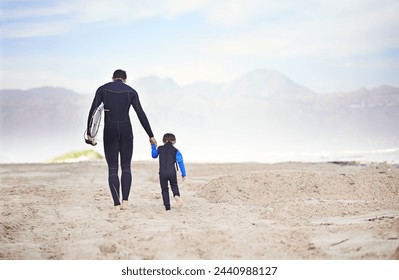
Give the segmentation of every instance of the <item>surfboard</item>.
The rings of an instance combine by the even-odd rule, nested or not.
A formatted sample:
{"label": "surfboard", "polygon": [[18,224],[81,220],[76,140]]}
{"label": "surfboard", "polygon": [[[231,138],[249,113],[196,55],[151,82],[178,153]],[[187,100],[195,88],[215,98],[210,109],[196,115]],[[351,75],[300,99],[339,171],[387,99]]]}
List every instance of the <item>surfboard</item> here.
{"label": "surfboard", "polygon": [[92,138],[95,138],[98,132],[100,124],[101,124],[102,115],[104,111],[104,103],[102,103],[94,110],[89,127],[89,133]]}

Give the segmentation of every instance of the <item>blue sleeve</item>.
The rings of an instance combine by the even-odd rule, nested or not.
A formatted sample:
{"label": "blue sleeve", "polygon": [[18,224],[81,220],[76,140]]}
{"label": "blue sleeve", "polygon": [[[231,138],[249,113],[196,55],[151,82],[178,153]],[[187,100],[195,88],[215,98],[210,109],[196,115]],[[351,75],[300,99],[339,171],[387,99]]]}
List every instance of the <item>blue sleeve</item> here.
{"label": "blue sleeve", "polygon": [[180,151],[177,151],[176,156],[176,162],[178,163],[182,176],[185,177],[186,175],[186,171],[184,163],[182,153],[181,155]]}
{"label": "blue sleeve", "polygon": [[152,158],[157,158],[158,156],[158,150],[155,145],[156,144],[151,144],[152,154]]}

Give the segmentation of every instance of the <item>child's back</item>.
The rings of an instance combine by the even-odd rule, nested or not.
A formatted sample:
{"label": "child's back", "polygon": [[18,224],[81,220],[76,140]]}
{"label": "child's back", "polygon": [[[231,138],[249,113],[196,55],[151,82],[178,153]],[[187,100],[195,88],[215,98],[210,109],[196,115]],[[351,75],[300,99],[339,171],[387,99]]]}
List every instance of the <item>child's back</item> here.
{"label": "child's back", "polygon": [[156,159],[159,155],[159,176],[161,188],[162,197],[164,204],[166,210],[170,210],[169,190],[168,185],[170,184],[172,191],[178,205],[182,207],[182,199],[181,201],[178,185],[176,169],[176,162],[179,166],[184,181],[186,173],[182,155],[179,150],[174,147],[176,140],[175,136],[172,134],[165,134],[163,138],[164,145],[157,148],[153,143],[152,146],[152,157]]}
{"label": "child's back", "polygon": [[162,175],[171,175],[176,174],[176,169],[175,165],[176,161],[176,154],[178,150],[174,147],[172,143],[168,141],[168,142],[163,145],[158,147],[159,161],[159,174]]}

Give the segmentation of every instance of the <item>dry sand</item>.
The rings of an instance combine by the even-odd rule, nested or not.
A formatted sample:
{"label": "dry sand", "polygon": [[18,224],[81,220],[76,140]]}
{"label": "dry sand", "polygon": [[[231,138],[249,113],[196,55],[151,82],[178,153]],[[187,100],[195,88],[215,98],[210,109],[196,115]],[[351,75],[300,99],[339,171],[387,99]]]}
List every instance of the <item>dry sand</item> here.
{"label": "dry sand", "polygon": [[0,165],[0,223],[0,259],[91,259],[153,259],[157,260],[174,259],[274,259],[279,260],[302,259],[338,259],[342,260],[359,259],[399,259],[399,167],[386,164],[348,165],[325,163],[292,163],[270,164],[247,163],[227,164],[185,164],[189,174],[185,182],[180,181],[180,189],[185,206],[179,210],[174,203],[171,211],[167,212],[163,208],[157,174],[157,162],[133,162],[133,186],[129,200],[130,209],[122,211],[112,211],[112,200],[107,184],[107,168],[105,162],[101,161],[54,164],[24,164]]}

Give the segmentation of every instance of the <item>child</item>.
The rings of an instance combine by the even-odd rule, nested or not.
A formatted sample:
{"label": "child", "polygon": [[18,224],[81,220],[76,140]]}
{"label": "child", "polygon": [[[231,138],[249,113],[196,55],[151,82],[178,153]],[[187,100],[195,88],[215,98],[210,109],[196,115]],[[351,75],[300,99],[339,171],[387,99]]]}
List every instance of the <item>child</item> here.
{"label": "child", "polygon": [[185,180],[186,172],[184,164],[182,155],[179,150],[174,147],[176,140],[175,135],[170,133],[166,133],[163,137],[163,141],[164,145],[157,148],[155,144],[151,144],[152,150],[152,158],[157,158],[159,154],[159,175],[162,194],[163,203],[167,211],[170,210],[170,202],[169,195],[168,182],[170,182],[171,189],[178,206],[181,207],[183,204],[180,195],[178,186],[176,170],[175,166],[176,162],[177,162],[181,172],[183,181]]}

